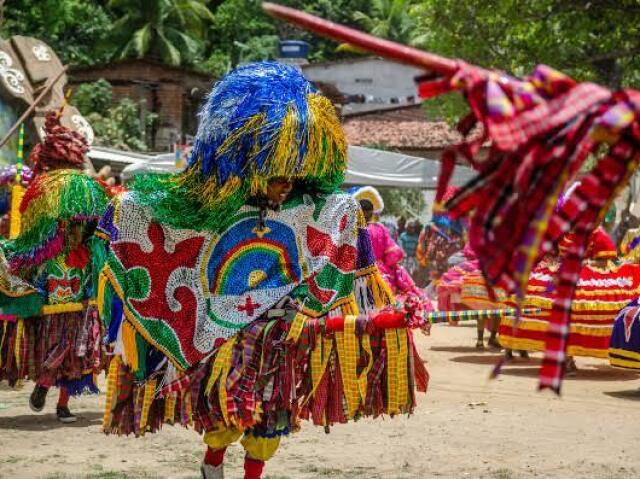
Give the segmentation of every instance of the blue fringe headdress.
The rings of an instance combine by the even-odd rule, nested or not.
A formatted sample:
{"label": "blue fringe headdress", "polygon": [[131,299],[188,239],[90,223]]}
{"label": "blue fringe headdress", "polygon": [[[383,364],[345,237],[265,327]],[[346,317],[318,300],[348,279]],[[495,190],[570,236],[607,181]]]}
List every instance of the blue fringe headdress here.
{"label": "blue fringe headdress", "polygon": [[[346,166],[346,141],[334,108],[329,100],[318,93],[297,68],[272,62],[263,62],[243,66],[231,72],[215,85],[200,113],[200,123],[192,155],[184,172],[171,179],[173,189],[168,196],[181,196],[180,218],[176,218],[171,210],[177,209],[177,205],[167,197],[159,198],[160,202],[173,203],[172,209],[156,204],[154,208],[156,215],[171,223],[183,226],[198,224],[194,212],[187,211],[197,207],[206,210],[206,223],[217,226],[241,207],[249,197],[264,193],[269,179],[280,177],[293,180],[312,190],[333,191],[342,183]],[[150,193],[159,186],[150,177],[142,177],[138,188]]]}

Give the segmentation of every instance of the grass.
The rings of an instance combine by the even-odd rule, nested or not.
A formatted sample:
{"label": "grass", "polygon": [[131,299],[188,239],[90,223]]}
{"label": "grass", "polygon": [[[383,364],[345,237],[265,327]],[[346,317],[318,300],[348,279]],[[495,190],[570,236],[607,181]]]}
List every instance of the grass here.
{"label": "grass", "polygon": [[343,471],[340,469],[328,467],[313,465],[309,465],[305,470],[305,472],[313,473],[319,476],[324,476],[328,477],[340,475]]}
{"label": "grass", "polygon": [[512,470],[505,468],[500,468],[502,469],[498,469],[491,472],[491,476],[495,479],[517,479],[516,476]]}
{"label": "grass", "polygon": [[102,471],[91,473],[85,476],[84,475],[84,479],[149,479],[157,477],[144,473],[130,473],[119,471],[106,471]]}

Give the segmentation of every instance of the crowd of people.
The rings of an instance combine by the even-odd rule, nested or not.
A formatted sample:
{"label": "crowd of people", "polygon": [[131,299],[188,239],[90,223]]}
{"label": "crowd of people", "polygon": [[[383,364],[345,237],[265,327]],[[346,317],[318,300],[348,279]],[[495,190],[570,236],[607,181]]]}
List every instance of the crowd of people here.
{"label": "crowd of people", "polygon": [[[97,375],[107,373],[103,426],[106,434],[139,436],[159,431],[164,423],[191,426],[204,438],[203,479],[222,479],[226,449],[239,440],[245,451],[244,478],[258,479],[286,436],[298,431],[304,420],[325,428],[363,418],[409,414],[417,407],[416,391],[426,392],[429,376],[414,344],[413,329],[429,332],[431,313],[488,310],[493,313],[477,321],[476,348],[504,350],[506,360],[544,350],[552,322],[560,266],[581,239],[569,232],[528,272],[526,291],[509,290],[487,283],[467,221],[436,208],[425,226],[416,218],[388,221],[380,192],[369,186],[341,191],[347,164],[346,141],[334,107],[293,67],[265,61],[235,69],[215,85],[204,105],[193,151],[187,166],[177,174],[142,174],[125,187],[83,171],[88,145],[83,137],[60,124],[59,111],[47,115],[45,140],[31,151],[29,171],[10,171],[3,186],[18,184],[26,188],[0,197],[6,213],[3,230],[10,236],[0,243],[0,379],[15,387],[27,379],[35,384],[28,404],[35,413],[43,410],[50,388],[59,388],[55,417],[65,424],[77,420],[69,406],[71,396],[98,393]],[[575,355],[607,359],[615,366],[640,369],[640,306],[640,233],[636,219],[625,213],[622,224],[614,228],[618,246],[603,227],[592,231],[576,276],[567,346],[560,357],[567,373],[576,372]],[[454,201],[459,190],[450,187],[440,201]]]}
{"label": "crowd of people", "polygon": [[[366,187],[356,192],[367,217],[377,262],[392,290],[404,302],[408,296],[419,297],[426,311],[457,311],[525,308],[526,313],[515,322],[512,315],[478,318],[476,348],[504,351],[506,360],[512,360],[516,351],[521,358],[528,359],[531,352],[543,352],[545,347],[545,333],[548,328],[560,262],[573,241],[572,235],[566,235],[557,251],[547,254],[531,273],[528,288],[520,300],[500,289],[488,287],[468,238],[464,222],[451,219],[446,214],[438,213],[424,226],[416,219],[382,217],[378,222],[374,218],[383,214],[382,199],[372,187]],[[590,239],[572,304],[572,321],[567,348],[566,375],[574,375],[578,372],[574,356],[586,356],[609,360],[612,365],[637,369],[640,364],[640,338],[636,335],[640,328],[634,323],[639,309],[634,301],[640,294],[640,232],[638,219],[629,212],[624,212],[620,221],[615,222],[616,212],[613,206],[603,222],[603,226],[595,230]],[[444,200],[450,199],[456,192],[451,189]],[[457,326],[457,319],[449,323]]]}

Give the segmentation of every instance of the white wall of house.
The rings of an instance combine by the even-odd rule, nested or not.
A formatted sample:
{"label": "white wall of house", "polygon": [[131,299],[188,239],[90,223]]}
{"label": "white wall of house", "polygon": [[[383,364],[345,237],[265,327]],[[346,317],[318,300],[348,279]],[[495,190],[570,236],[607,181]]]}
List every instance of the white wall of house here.
{"label": "white wall of house", "polygon": [[[410,104],[408,97],[414,97],[414,102],[418,102],[414,77],[424,74],[423,70],[377,58],[364,58],[358,59],[303,65],[302,69],[305,76],[311,81],[317,81],[333,84],[343,93],[349,95],[365,95],[366,103],[353,103],[343,106],[343,113],[347,114],[378,110],[386,105],[391,106]],[[398,99],[395,103],[393,99]]]}

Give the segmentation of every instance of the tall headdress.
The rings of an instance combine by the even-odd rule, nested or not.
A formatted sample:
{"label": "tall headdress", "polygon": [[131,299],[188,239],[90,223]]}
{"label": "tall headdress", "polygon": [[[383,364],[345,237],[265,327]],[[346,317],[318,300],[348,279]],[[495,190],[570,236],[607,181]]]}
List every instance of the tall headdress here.
{"label": "tall headdress", "polygon": [[191,158],[185,171],[177,181],[188,194],[202,202],[210,218],[222,218],[238,210],[250,197],[264,193],[269,179],[282,177],[299,182],[311,190],[333,191],[342,183],[346,166],[346,143],[335,109],[329,100],[318,93],[297,68],[269,61],[243,66],[231,72],[215,85],[200,113],[200,123]]}
{"label": "tall headdress", "polygon": [[73,221],[78,222],[97,221],[105,210],[108,202],[108,197],[101,183],[82,172],[77,170],[59,169],[36,177],[25,193],[20,208],[22,223],[20,235],[15,239],[5,244],[11,268],[14,271],[40,263],[59,254],[64,246],[64,232],[68,223]]}
{"label": "tall headdress", "polygon": [[51,111],[47,113],[44,126],[45,134],[44,140],[33,148],[29,160],[33,164],[35,174],[42,172],[62,168],[75,168],[80,169],[84,166],[85,156],[89,148],[88,144],[84,136],[63,126],[60,122],[60,111]]}

